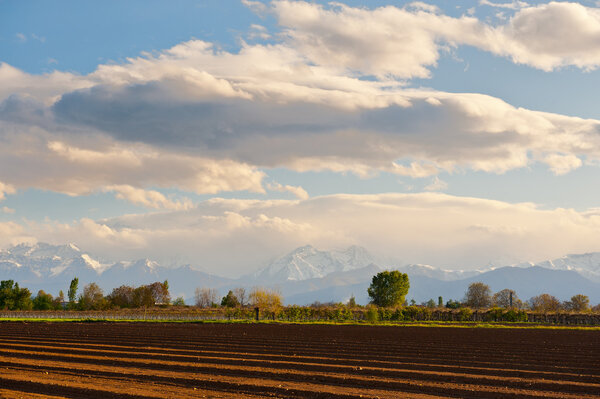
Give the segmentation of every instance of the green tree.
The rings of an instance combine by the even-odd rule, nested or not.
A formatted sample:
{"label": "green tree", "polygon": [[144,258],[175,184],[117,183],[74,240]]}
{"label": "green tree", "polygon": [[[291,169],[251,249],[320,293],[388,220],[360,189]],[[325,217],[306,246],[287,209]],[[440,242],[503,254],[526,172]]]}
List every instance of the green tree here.
{"label": "green tree", "polygon": [[447,301],[445,307],[451,309],[458,309],[461,307],[461,303],[457,301],[451,299]]}
{"label": "green tree", "polygon": [[370,287],[368,289],[368,294],[371,299],[371,303],[381,307],[397,306],[403,303],[410,287],[408,275],[395,270],[396,271],[384,271],[379,273],[373,277]]}
{"label": "green tree", "polygon": [[492,301],[491,294],[491,290],[489,286],[481,282],[475,282],[470,284],[465,295],[465,303],[468,307],[475,308],[486,308],[491,306]]}
{"label": "green tree", "polygon": [[33,305],[33,309],[38,310],[51,310],[55,308],[54,300],[51,294],[46,294],[43,290],[39,290],[36,297],[32,300]]}
{"label": "green tree", "polygon": [[431,299],[429,300],[425,303],[424,304],[426,307],[431,308],[435,308],[436,306],[435,300]]}
{"label": "green tree", "polygon": [[58,296],[54,298],[53,303],[54,310],[55,309],[62,309],[63,307],[64,298],[64,294],[62,290],[60,290]]}
{"label": "green tree", "polygon": [[70,286],[68,292],[69,305],[68,303],[69,308],[74,308],[77,295],[78,285],[79,281],[77,277],[76,277],[72,279]]}
{"label": "green tree", "polygon": [[221,305],[221,306],[225,307],[229,307],[231,308],[239,306],[240,304],[237,298],[234,294],[232,290],[229,290],[228,294],[222,298]]}
{"label": "green tree", "polygon": [[32,308],[31,295],[30,291],[26,288],[20,288],[19,285],[12,280],[0,281],[0,309],[17,310],[28,310]]}
{"label": "green tree", "polygon": [[185,301],[183,296],[179,296],[181,297],[176,298],[172,303],[173,306],[185,306]]}

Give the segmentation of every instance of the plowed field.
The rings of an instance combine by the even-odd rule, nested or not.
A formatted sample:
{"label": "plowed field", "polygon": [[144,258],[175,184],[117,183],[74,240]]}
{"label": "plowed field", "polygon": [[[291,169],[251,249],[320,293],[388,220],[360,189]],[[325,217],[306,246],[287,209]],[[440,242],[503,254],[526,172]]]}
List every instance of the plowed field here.
{"label": "plowed field", "polygon": [[0,322],[0,398],[255,398],[264,397],[343,398],[373,397],[386,398],[432,398],[436,397],[479,398],[600,398],[600,332],[576,330],[349,326],[262,324],[76,323]]}

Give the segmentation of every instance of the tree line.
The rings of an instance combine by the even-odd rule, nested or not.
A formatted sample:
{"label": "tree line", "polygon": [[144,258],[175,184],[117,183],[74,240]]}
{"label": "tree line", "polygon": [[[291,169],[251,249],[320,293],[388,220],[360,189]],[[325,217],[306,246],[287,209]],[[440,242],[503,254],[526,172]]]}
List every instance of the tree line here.
{"label": "tree line", "polygon": [[[481,282],[475,282],[470,284],[462,301],[449,299],[444,305],[442,296],[438,297],[437,304],[433,298],[421,304],[421,306],[431,308],[444,308],[456,309],[463,308],[484,309],[497,307],[506,309],[510,308],[522,310],[529,310],[537,312],[557,312],[561,311],[576,312],[586,312],[591,311],[600,312],[600,305],[591,308],[589,297],[585,295],[579,294],[572,296],[570,300],[562,302],[555,297],[546,293],[535,296],[524,302],[519,298],[514,290],[504,289],[493,294],[489,286]],[[397,271],[383,271],[374,276],[368,289],[368,293],[372,304],[383,307],[406,306],[410,304],[405,299],[410,287],[408,275]],[[415,300],[411,300],[410,306],[416,306]]]}
{"label": "tree line", "polygon": [[[367,292],[371,300],[370,304],[381,308],[400,307],[463,309],[484,309],[497,308],[523,310],[546,313],[564,311],[581,313],[591,311],[600,312],[600,304],[591,308],[588,296],[578,294],[563,302],[548,294],[542,294],[531,298],[527,301],[522,301],[514,290],[504,289],[493,294],[489,286],[481,282],[471,283],[461,301],[451,299],[444,303],[441,295],[436,302],[432,299],[417,305],[413,299],[408,304],[406,297],[410,287],[408,275],[397,271],[383,271],[374,276]],[[30,291],[11,280],[0,281],[0,309],[11,310],[100,310],[144,308],[163,305],[186,306],[183,297],[171,300],[168,281],[154,283],[135,287],[124,285],[114,288],[107,296],[96,283],[88,283],[78,296],[79,282],[78,278],[73,278],[69,286],[66,300],[62,289],[56,297],[40,289],[34,298]],[[284,305],[281,293],[277,290],[257,287],[250,289],[239,287],[230,290],[220,299],[216,288],[196,288],[194,296],[194,305],[199,308],[259,308],[269,314],[274,314]],[[353,296],[345,304],[332,302],[325,304],[314,302],[310,308],[344,306],[352,308],[358,307]]]}
{"label": "tree line", "polygon": [[[78,296],[79,281],[76,277],[71,280],[66,299],[62,289],[56,297],[40,289],[34,298],[29,290],[20,286],[12,280],[5,280],[0,282],[0,309],[11,310],[100,310],[144,308],[164,305],[185,306],[184,297],[179,297],[172,301],[168,281],[154,283],[135,287],[123,285],[113,289],[109,294],[105,296],[103,290],[94,282],[85,285],[82,291]],[[267,311],[274,310],[282,306],[283,300],[281,293],[276,290],[263,288],[255,288],[247,290],[241,286],[230,291],[219,300],[217,290],[210,288],[196,288],[195,293],[195,306],[201,308],[228,307],[258,307]]]}

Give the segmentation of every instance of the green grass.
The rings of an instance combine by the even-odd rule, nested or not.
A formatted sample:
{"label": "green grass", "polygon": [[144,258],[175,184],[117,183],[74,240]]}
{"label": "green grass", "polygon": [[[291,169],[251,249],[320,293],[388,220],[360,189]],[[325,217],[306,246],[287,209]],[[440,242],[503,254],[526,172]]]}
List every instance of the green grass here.
{"label": "green grass", "polygon": [[84,319],[78,318],[67,319],[59,318],[0,318],[0,322],[24,322],[93,323],[99,322],[118,323],[161,323],[214,324],[290,324],[313,325],[350,325],[373,326],[402,327],[433,327],[456,328],[482,328],[505,329],[540,329],[600,331],[600,326],[566,325],[554,325],[535,323],[526,323],[520,322],[516,323],[504,322],[477,322],[467,321],[463,322],[423,321],[378,322],[356,321],[298,321],[262,320],[258,321],[252,320],[186,320],[116,319],[88,318]]}

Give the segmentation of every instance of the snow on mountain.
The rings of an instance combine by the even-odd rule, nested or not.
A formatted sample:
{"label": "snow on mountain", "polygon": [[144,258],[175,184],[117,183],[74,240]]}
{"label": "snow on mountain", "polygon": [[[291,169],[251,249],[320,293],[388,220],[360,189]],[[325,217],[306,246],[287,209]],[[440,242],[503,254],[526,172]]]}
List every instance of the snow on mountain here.
{"label": "snow on mountain", "polygon": [[[558,270],[572,270],[593,281],[600,282],[600,252],[591,252],[593,253],[575,254],[570,254],[557,259],[540,262],[535,264],[535,266],[539,266],[544,268]],[[529,265],[533,265],[530,262]]]}
{"label": "snow on mountain", "polygon": [[137,286],[154,282],[168,280],[173,288],[173,294],[177,296],[183,295],[190,299],[193,295],[195,288],[205,286],[213,288],[217,288],[231,281],[227,279],[209,275],[194,269],[189,265],[172,268],[163,267],[149,259],[111,263],[102,262],[83,252],[73,244],[61,245],[52,245],[41,243],[33,245],[22,244],[0,251],[0,280],[10,279],[18,282],[21,286],[29,288],[34,295],[41,289],[54,295],[58,294],[59,290],[67,291],[70,282],[74,277],[78,277],[80,290],[89,283],[95,282],[108,294],[112,289],[122,285]]}
{"label": "snow on mountain", "polygon": [[319,250],[309,245],[307,245],[296,249],[290,253],[274,261],[265,268],[253,274],[252,279],[265,283],[292,281],[299,281],[324,277],[332,273],[348,271],[365,267],[374,262],[374,258],[366,249],[356,246],[352,246],[343,251],[323,251]]}
{"label": "snow on mountain", "polygon": [[441,269],[429,265],[419,264],[409,264],[404,266],[394,267],[390,269],[398,270],[409,275],[409,277],[414,276],[422,276],[432,278],[443,281],[450,281],[462,279],[478,275],[484,271],[476,270],[467,271],[461,270],[456,271]]}

